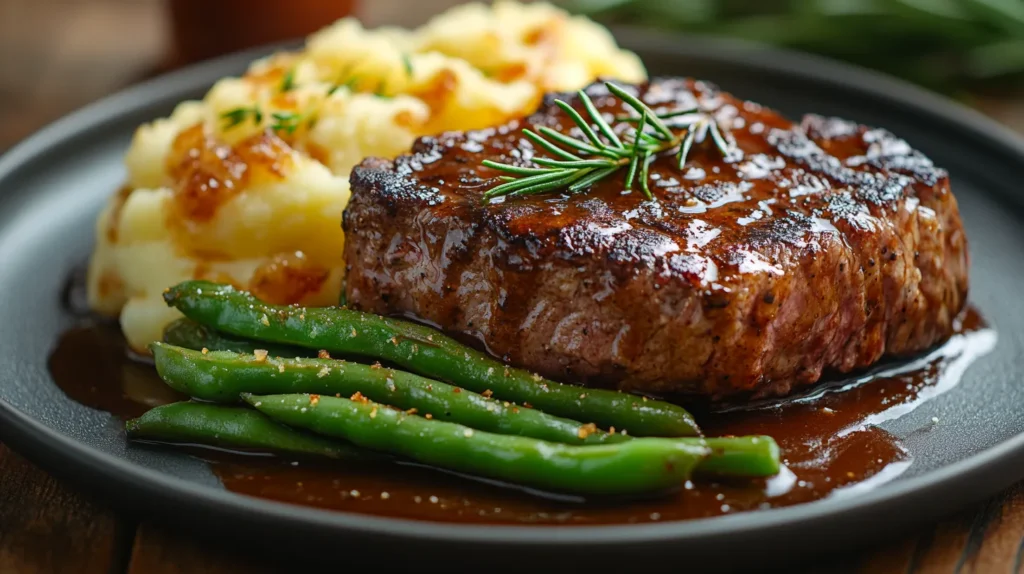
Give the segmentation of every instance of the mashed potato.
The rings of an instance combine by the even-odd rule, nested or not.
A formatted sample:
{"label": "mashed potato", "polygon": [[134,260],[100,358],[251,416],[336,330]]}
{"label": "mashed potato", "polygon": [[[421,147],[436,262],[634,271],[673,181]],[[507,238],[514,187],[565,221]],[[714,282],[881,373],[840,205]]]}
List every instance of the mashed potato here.
{"label": "mashed potato", "polygon": [[392,157],[408,149],[418,135],[490,126],[533,111],[546,91],[577,89],[601,76],[635,83],[646,77],[638,57],[617,47],[607,31],[586,19],[571,16],[549,5],[500,2],[492,6],[468,3],[439,16],[416,31],[393,28],[366,30],[354,19],[344,19],[312,35],[301,52],[277,54],[253,63],[243,77],[222,79],[199,101],[183,102],[170,116],[139,127],[125,158],[129,178],[124,188],[112,198],[96,222],[97,245],[87,275],[89,302],[97,312],[119,317],[128,342],[137,352],[161,336],[163,327],[178,315],[160,300],[164,288],[190,278],[203,278],[232,283],[274,303],[324,305],[336,303],[343,274],[341,216],[349,197],[348,172],[366,156]]}

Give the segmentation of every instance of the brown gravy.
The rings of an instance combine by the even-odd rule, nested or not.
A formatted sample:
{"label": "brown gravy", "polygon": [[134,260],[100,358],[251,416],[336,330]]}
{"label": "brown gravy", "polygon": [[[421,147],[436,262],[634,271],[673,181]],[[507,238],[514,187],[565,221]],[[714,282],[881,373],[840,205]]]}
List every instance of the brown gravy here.
{"label": "brown gravy", "polygon": [[[913,360],[881,366],[870,373],[820,386],[812,394],[725,411],[697,413],[698,421],[709,435],[771,434],[779,443],[786,467],[780,475],[769,480],[737,483],[689,482],[676,494],[649,500],[603,501],[551,496],[467,478],[410,464],[377,463],[372,466],[334,463],[191,448],[187,452],[209,462],[228,490],[253,496],[328,509],[395,517],[448,522],[524,524],[593,524],[638,523],[695,518],[790,505],[851,493],[891,480],[908,468],[912,458],[896,437],[873,425],[896,418],[955,385],[967,366],[994,346],[995,335],[973,309],[965,313],[953,338],[941,347]],[[117,324],[88,320],[61,335],[48,363],[56,384],[73,400],[123,418],[135,417],[153,406],[183,399],[161,383],[151,365],[129,357]]]}

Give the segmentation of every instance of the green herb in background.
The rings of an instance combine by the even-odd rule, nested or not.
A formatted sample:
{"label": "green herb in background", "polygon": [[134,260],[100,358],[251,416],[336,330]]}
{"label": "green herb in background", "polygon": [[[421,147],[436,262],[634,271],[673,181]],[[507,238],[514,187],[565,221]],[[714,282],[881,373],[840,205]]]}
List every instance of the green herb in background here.
{"label": "green herb in background", "polygon": [[728,36],[821,54],[892,74],[942,92],[956,93],[969,88],[1009,84],[1024,85],[1024,0],[559,0],[569,11],[587,15],[605,24],[631,24],[705,35],[710,34]]}

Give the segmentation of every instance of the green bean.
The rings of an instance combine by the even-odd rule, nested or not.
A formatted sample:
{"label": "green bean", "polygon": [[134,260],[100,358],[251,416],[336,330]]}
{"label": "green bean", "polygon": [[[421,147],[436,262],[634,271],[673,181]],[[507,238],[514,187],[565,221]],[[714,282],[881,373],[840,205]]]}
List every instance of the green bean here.
{"label": "green bean", "polygon": [[193,320],[237,336],[389,361],[409,370],[477,392],[492,391],[495,397],[535,407],[550,414],[571,418],[582,418],[605,428],[613,426],[638,436],[688,436],[700,434],[691,414],[679,406],[613,391],[586,389],[546,380],[525,370],[509,367],[428,327],[342,308],[309,308],[274,306],[259,301],[250,294],[225,285],[202,281],[186,281],[168,289],[164,295],[165,301]]}
{"label": "green bean", "polygon": [[236,402],[242,392],[261,394],[311,393],[349,396],[358,392],[372,400],[403,409],[414,409],[435,419],[456,422],[481,430],[503,434],[519,435],[568,444],[597,444],[629,440],[628,436],[605,433],[590,425],[550,415],[537,410],[518,407],[437,381],[392,369],[330,359],[297,358],[293,359],[275,358],[260,355],[213,351],[204,353],[160,343],[150,345],[159,375],[174,389],[197,399],[221,402]]}
{"label": "green bean", "polygon": [[242,394],[244,400],[271,418],[288,425],[336,438],[345,439],[358,446],[405,457],[440,468],[561,492],[601,495],[640,494],[677,488],[688,478],[696,465],[711,452],[700,439],[642,438],[615,444],[580,446],[553,443],[526,437],[494,434],[475,430],[459,424],[427,419],[373,403],[319,395],[294,394],[261,396]]}
{"label": "green bean", "polygon": [[253,409],[185,401],[161,406],[151,409],[138,418],[127,421],[124,426],[130,439],[177,443],[201,444],[231,448],[248,448],[327,457],[337,459],[376,457],[371,453],[365,453],[348,444],[291,429],[275,422]]}
{"label": "green bean", "polygon": [[698,476],[719,477],[729,476],[746,478],[775,476],[780,471],[779,449],[777,443],[770,436],[745,436],[739,437],[705,438],[705,443],[712,451],[698,466],[697,471]]}
{"label": "green bean", "polygon": [[[267,417],[249,409],[194,402],[181,402],[154,408],[139,418],[125,423],[130,438],[162,442],[202,444],[232,448],[250,448],[297,454],[326,456],[332,458],[377,458],[374,453],[358,449],[346,444],[324,440],[317,436],[299,432],[272,422]],[[705,439],[712,454],[699,462],[696,471],[701,476],[725,476],[750,477],[771,476],[778,472],[778,449],[769,437],[740,438]],[[624,440],[630,437],[616,436]]]}
{"label": "green bean", "polygon": [[163,342],[180,347],[196,350],[206,349],[210,351],[232,351],[240,353],[252,353],[258,349],[267,350],[270,356],[279,357],[294,357],[315,355],[316,353],[299,347],[255,342],[255,341],[222,333],[211,327],[206,326],[186,318],[182,318],[170,323],[163,331]]}

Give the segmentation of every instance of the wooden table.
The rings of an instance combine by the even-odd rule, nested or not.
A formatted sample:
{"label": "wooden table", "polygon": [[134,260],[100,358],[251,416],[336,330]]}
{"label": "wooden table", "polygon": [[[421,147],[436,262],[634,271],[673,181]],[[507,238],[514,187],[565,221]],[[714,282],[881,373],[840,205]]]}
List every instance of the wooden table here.
{"label": "wooden table", "polygon": [[[65,112],[158,70],[168,37],[156,0],[0,0],[0,151]],[[273,564],[236,551],[228,551],[152,520],[115,513],[110,507],[57,480],[0,444],[0,574],[59,572],[208,573],[284,571],[294,564]],[[821,559],[803,569],[808,572],[924,573],[929,572],[1024,572],[1024,486],[1023,482],[986,503],[886,545]],[[1024,102],[1012,98],[976,101],[976,105],[1002,122],[1024,132]],[[405,2],[376,0],[371,20],[417,21],[423,18]],[[435,9],[422,2],[416,8],[425,13]],[[437,4],[450,4],[453,0],[433,0]]]}

